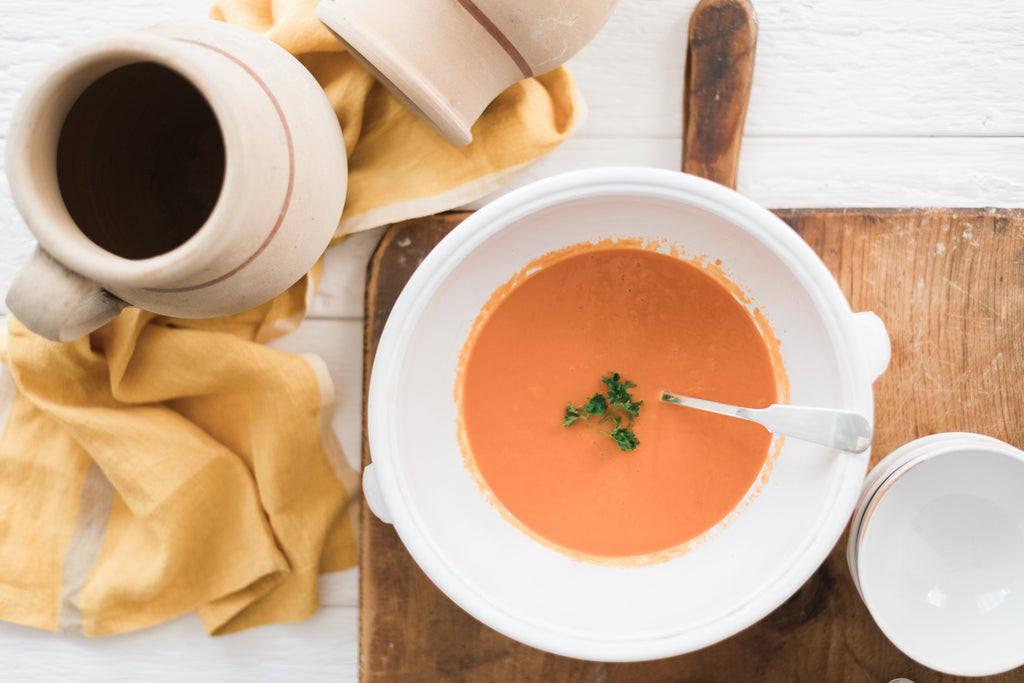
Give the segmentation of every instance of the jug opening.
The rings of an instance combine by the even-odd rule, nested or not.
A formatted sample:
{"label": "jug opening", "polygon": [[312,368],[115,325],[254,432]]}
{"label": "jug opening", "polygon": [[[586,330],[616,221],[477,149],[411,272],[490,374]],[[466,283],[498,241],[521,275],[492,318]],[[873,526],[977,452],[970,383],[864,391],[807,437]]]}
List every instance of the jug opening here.
{"label": "jug opening", "polygon": [[70,216],[85,236],[105,250],[126,259],[145,259],[171,251],[196,234],[209,217],[219,197],[224,180],[226,157],[222,132],[210,103],[188,79],[168,67],[152,62],[138,62],[117,67],[91,83],[74,102],[62,125],[57,146],[56,167],[59,191]]}

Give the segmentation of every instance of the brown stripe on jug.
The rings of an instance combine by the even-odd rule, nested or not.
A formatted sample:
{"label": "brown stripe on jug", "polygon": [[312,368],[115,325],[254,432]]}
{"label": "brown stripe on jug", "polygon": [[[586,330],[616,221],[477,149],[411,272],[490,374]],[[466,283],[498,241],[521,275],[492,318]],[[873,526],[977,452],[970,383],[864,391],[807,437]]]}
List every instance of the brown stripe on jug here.
{"label": "brown stripe on jug", "polygon": [[147,288],[147,291],[167,293],[178,293],[192,291],[208,287],[228,279],[248,266],[271,244],[281,227],[290,207],[295,181],[295,153],[292,135],[282,107],[264,80],[249,66],[230,53],[215,47],[200,42],[177,37],[176,40],[195,44],[219,53],[235,62],[249,74],[262,88],[273,105],[281,122],[286,141],[289,162],[287,187],[281,209],[273,226],[262,244],[239,265],[215,278],[195,285],[173,288]]}
{"label": "brown stripe on jug", "polygon": [[458,2],[492,37],[505,51],[517,66],[526,79],[534,75],[531,68],[523,56],[507,37],[472,0],[458,0]]}

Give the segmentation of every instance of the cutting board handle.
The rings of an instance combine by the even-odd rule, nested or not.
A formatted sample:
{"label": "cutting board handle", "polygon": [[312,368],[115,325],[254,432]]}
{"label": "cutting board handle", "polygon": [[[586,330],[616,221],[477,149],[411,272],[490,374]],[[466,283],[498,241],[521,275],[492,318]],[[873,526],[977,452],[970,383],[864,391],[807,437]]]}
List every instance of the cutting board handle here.
{"label": "cutting board handle", "polygon": [[736,189],[738,159],[752,81],[757,34],[757,19],[749,0],[701,0],[692,14],[689,29],[684,88],[683,123],[683,171],[709,179],[731,188]]}

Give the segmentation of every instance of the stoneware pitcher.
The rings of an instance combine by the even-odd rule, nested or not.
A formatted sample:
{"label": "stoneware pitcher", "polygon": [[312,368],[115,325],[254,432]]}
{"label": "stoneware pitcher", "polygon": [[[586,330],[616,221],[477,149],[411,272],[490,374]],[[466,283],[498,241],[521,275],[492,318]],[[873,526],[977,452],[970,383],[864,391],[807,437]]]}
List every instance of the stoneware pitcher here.
{"label": "stoneware pitcher", "polygon": [[209,20],[169,22],[81,45],[50,66],[29,86],[16,107],[7,142],[7,172],[15,203],[39,245],[6,296],[9,309],[32,330],[52,340],[68,341],[94,330],[128,305],[175,317],[203,318],[231,314],[258,305],[290,287],[315,263],[330,241],[343,211],[348,168],[341,131],[332,107],[315,80],[296,59],[264,37],[235,26]]}
{"label": "stoneware pitcher", "polygon": [[472,141],[471,127],[486,107],[501,92],[518,80],[547,72],[563,64],[594,38],[611,16],[616,0],[322,0],[317,5],[317,16],[377,78],[453,144],[464,145]]}

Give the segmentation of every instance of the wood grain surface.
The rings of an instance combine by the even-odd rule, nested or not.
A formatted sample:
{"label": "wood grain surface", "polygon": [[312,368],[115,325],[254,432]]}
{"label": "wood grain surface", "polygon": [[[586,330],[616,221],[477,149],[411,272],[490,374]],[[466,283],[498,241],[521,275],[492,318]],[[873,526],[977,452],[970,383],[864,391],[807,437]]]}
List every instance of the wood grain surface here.
{"label": "wood grain surface", "polygon": [[[855,310],[874,310],[888,325],[893,351],[890,369],[875,383],[876,433],[872,464],[911,439],[940,431],[970,431],[991,435],[1021,448],[1024,441],[1024,210],[923,209],[919,210],[777,211],[822,257]],[[475,620],[444,596],[419,570],[391,527],[378,521],[363,505],[360,577],[360,678],[364,681],[646,681],[841,681],[875,683],[903,676],[916,682],[974,680],[941,675],[917,664],[895,649],[877,628],[853,587],[845,561],[845,535],[811,579],[790,599],[759,623],[720,643],[700,651],[668,659],[636,663],[587,662],[548,654],[510,640]],[[369,264],[365,325],[366,379],[386,316],[406,279],[433,245],[467,214],[453,213],[391,226]],[[985,680],[1021,681],[1024,668]],[[363,464],[371,458],[364,436]]]}
{"label": "wood grain surface", "polygon": [[757,18],[749,0],[701,0],[690,17],[684,85],[683,126],[683,171],[709,179],[734,189],[736,185],[742,136],[753,79],[757,33]]}

